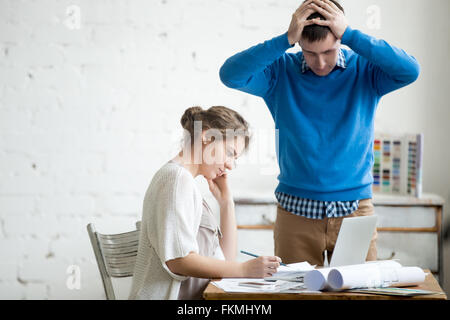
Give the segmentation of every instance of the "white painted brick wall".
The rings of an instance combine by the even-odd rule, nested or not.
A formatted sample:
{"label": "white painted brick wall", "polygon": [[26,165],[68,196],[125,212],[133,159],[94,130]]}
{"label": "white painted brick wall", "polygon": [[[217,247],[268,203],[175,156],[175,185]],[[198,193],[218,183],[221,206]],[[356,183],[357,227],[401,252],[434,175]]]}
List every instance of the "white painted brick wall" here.
{"label": "white painted brick wall", "polygon": [[[292,14],[299,4],[297,0],[274,1],[270,0],[97,0],[0,0],[0,299],[104,299],[103,288],[85,226],[92,221],[103,234],[130,231],[140,216],[143,196],[154,172],[178,150],[181,134],[179,120],[185,108],[194,105],[226,105],[239,110],[250,122],[254,129],[270,130],[274,125],[261,99],[225,88],[219,81],[218,70],[225,59],[234,53],[286,31]],[[271,193],[276,183],[276,174],[261,175],[260,166],[244,164],[233,173],[231,180],[242,191]],[[416,103],[423,94],[423,85],[415,88],[396,97],[384,102],[383,109],[405,104],[420,114],[421,106]],[[348,11],[363,31],[365,9],[372,1],[345,2]],[[401,43],[405,33],[382,31],[378,32],[421,55],[425,48],[413,40]],[[70,265],[79,266],[81,271],[81,289],[70,290],[66,284],[70,276],[67,272]],[[72,4],[81,10],[81,27],[73,29],[66,11]],[[118,279],[118,296],[126,299],[130,281]],[[412,15],[421,15],[419,1],[414,1]],[[399,120],[399,128],[410,128],[408,122]],[[274,150],[267,150],[263,156],[273,159]],[[377,121],[383,126],[389,117],[380,116]],[[430,189],[440,185],[431,181]],[[251,152],[256,153],[258,146],[252,146]]]}

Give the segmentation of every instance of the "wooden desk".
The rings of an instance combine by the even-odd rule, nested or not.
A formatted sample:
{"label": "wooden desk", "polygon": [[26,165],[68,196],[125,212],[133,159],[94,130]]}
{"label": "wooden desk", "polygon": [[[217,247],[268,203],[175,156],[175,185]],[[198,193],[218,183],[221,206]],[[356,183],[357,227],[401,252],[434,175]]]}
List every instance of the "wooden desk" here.
{"label": "wooden desk", "polygon": [[[377,247],[379,260],[399,259],[400,263],[405,266],[417,266],[423,269],[430,269],[442,286],[443,282],[443,254],[442,229],[444,199],[437,195],[424,193],[420,198],[396,195],[373,194],[373,202],[375,209],[375,213],[378,217],[377,228],[378,232]],[[249,245],[251,243],[251,251],[256,252],[260,255],[274,255],[274,247],[273,230],[277,212],[277,202],[273,192],[269,194],[258,194],[235,197],[236,209],[236,220],[238,227],[238,250],[250,250]],[[239,261],[244,261],[249,258],[238,254]]]}
{"label": "wooden desk", "polygon": [[[228,293],[210,283],[208,285],[203,294],[203,297],[207,300],[406,300],[410,299],[417,300],[445,300],[448,298],[432,274],[428,274],[424,283],[416,287],[408,287],[412,289],[419,289],[440,292],[440,294],[430,295],[424,295],[412,297],[405,297],[382,295],[344,292],[333,292],[311,293],[238,293],[232,292]],[[430,272],[429,270],[425,269],[424,272]]]}

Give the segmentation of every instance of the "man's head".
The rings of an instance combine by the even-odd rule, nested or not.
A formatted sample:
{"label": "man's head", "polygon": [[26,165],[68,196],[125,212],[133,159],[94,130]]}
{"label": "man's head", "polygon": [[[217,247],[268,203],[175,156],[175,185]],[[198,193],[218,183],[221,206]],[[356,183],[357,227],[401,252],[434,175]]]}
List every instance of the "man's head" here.
{"label": "man's head", "polygon": [[[305,27],[302,33],[302,36],[299,42],[305,59],[307,64],[316,75],[321,76],[326,76],[333,70],[336,65],[338,57],[341,42],[334,35],[329,27],[314,24]],[[326,20],[320,13],[315,12],[306,19],[310,20],[316,18],[323,20]],[[335,0],[329,0],[333,2],[344,14],[344,10],[340,4]]]}

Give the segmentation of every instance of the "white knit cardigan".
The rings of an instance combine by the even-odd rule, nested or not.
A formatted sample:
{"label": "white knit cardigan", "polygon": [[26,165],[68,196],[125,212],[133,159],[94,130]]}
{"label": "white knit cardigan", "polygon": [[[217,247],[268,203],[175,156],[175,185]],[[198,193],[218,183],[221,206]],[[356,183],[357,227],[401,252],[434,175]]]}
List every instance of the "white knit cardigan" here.
{"label": "white knit cardigan", "polygon": [[202,196],[191,173],[186,169],[175,163],[169,162],[156,172],[145,195],[143,206],[141,229],[138,252],[129,299],[177,299],[181,282],[188,278],[172,273],[166,265],[166,261],[185,256],[192,252],[199,252],[198,244],[196,240],[202,214]]}

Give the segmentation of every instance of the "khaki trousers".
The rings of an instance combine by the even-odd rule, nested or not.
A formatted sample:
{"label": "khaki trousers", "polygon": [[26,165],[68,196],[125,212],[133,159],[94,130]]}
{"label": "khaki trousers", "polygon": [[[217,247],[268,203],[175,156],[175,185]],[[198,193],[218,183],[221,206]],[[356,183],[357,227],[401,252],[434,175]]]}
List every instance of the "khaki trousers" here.
{"label": "khaki trousers", "polygon": [[[277,209],[277,215],[274,228],[274,239],[275,255],[281,258],[284,263],[291,263],[307,261],[312,265],[324,266],[325,251],[326,249],[328,262],[330,262],[334,248],[343,219],[350,217],[374,215],[374,208],[371,199],[359,200],[359,208],[349,216],[336,218],[312,219],[296,215],[287,211],[278,204]],[[376,246],[377,232],[376,229],[372,238],[366,260],[372,261],[377,259],[377,250]]]}

